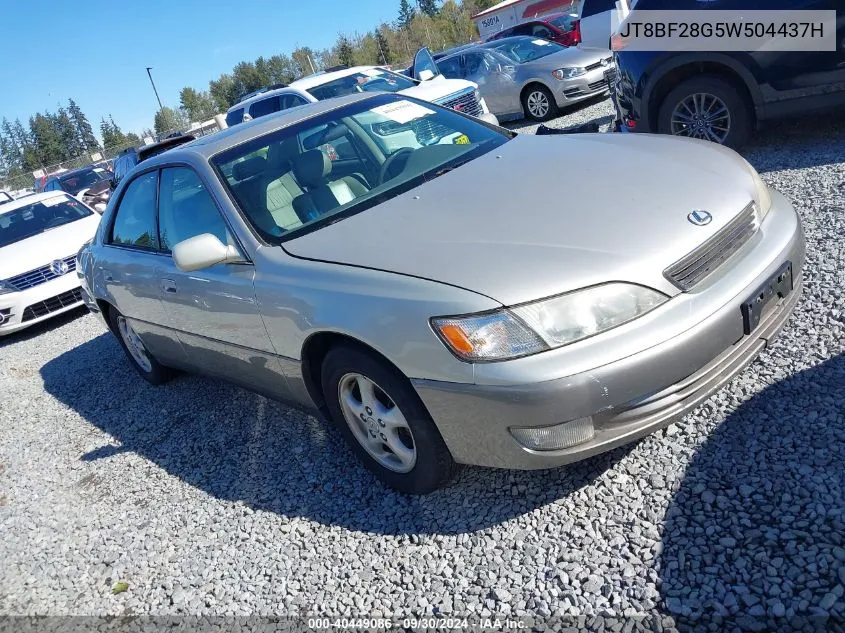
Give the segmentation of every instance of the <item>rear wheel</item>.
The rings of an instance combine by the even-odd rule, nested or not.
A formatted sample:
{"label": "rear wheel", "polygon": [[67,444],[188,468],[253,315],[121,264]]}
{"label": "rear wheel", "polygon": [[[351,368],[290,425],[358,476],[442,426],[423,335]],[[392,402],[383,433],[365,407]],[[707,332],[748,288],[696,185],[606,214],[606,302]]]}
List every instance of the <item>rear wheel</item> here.
{"label": "rear wheel", "polygon": [[111,328],[125,352],[131,364],[140,375],[151,384],[158,385],[165,383],[173,377],[173,371],[157,362],[148,351],[144,344],[127,319],[115,307],[108,310],[108,316]]}
{"label": "rear wheel", "polygon": [[553,117],[557,112],[558,108],[553,95],[549,89],[540,84],[532,84],[525,89],[522,96],[522,103],[525,116],[530,119],[537,121],[545,121]]}
{"label": "rear wheel", "polygon": [[741,146],[747,141],[751,131],[751,120],[750,105],[738,89],[728,81],[716,76],[706,76],[690,79],[682,83],[670,92],[661,105],[658,117],[658,132],[707,140],[735,148]]}
{"label": "rear wheel", "polygon": [[322,384],[325,400],[333,420],[360,459],[373,474],[385,484],[401,492],[412,494],[425,494],[433,491],[453,477],[458,469],[433,421],[406,378],[377,358],[354,346],[342,345],[328,351],[322,366]]}

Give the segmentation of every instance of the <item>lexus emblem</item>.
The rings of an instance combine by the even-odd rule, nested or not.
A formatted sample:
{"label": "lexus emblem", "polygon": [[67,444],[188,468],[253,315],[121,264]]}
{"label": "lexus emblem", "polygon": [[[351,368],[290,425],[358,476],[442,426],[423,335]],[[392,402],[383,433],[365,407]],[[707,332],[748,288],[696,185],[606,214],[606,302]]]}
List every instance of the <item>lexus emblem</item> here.
{"label": "lexus emblem", "polygon": [[56,260],[50,263],[50,270],[57,276],[61,276],[67,273],[69,270],[68,264],[62,260]]}
{"label": "lexus emblem", "polygon": [[687,216],[688,221],[693,224],[697,226],[703,226],[707,225],[712,222],[713,217],[708,211],[696,209],[689,213]]}

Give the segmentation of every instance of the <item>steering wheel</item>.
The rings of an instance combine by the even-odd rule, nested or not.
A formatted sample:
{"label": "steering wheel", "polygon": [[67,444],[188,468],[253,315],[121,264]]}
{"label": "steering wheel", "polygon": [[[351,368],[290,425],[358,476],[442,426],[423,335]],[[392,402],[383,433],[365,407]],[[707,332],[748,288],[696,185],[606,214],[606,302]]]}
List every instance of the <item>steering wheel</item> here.
{"label": "steering wheel", "polygon": [[67,219],[62,217],[54,217],[47,222],[45,228],[53,228],[62,225],[66,223]]}
{"label": "steering wheel", "polygon": [[406,148],[401,148],[389,156],[382,165],[379,174],[379,184],[382,184],[390,179],[389,174],[390,174],[390,170],[400,157],[405,156],[406,161],[415,150],[411,148],[405,147]]}

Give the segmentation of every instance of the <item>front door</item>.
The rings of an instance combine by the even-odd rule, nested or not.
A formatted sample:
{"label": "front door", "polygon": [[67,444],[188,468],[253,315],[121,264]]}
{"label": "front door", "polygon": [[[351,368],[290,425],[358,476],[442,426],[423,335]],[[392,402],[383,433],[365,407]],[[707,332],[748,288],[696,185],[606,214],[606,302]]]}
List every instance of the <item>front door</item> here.
{"label": "front door", "polygon": [[248,262],[216,265],[199,271],[185,272],[177,267],[170,254],[176,244],[191,237],[207,233],[239,248],[213,199],[194,170],[188,167],[166,167],[161,171],[159,193],[159,220],[161,247],[163,254],[158,271],[159,293],[166,312],[167,325],[176,332],[184,347],[190,364],[203,373],[218,376],[281,399],[288,397],[287,385],[260,314],[253,286],[255,272],[252,264]]}

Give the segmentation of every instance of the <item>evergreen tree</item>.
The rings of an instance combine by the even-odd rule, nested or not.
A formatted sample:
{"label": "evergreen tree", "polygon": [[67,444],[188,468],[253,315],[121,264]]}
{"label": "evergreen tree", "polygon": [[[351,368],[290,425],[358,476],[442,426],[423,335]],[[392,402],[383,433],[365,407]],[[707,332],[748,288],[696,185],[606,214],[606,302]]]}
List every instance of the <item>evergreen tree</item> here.
{"label": "evergreen tree", "polygon": [[430,17],[435,17],[439,11],[436,0],[417,0],[420,10],[424,14]]}
{"label": "evergreen tree", "polygon": [[379,63],[384,64],[391,64],[393,57],[388,41],[383,32],[381,27],[374,32],[374,35],[378,48]]}
{"label": "evergreen tree", "polygon": [[51,115],[38,113],[29,119],[30,132],[38,161],[43,165],[48,167],[58,163],[65,159],[62,141]]}
{"label": "evergreen tree", "polygon": [[341,36],[337,46],[337,57],[340,64],[347,66],[355,66],[354,55],[354,51],[348,38]]}
{"label": "evergreen tree", "polygon": [[176,110],[165,106],[155,114],[154,125],[156,135],[172,132],[184,125],[184,120]]}
{"label": "evergreen tree", "polygon": [[99,144],[95,136],[91,125],[82,111],[73,99],[68,99],[68,114],[76,130],[79,146],[83,148],[83,151],[89,152],[96,152],[99,148]]}
{"label": "evergreen tree", "polygon": [[409,29],[416,13],[414,8],[410,4],[409,0],[401,0],[400,4],[399,15],[397,22],[397,26],[401,29],[405,30]]}
{"label": "evergreen tree", "polygon": [[52,119],[53,124],[62,142],[64,160],[74,158],[85,154],[88,148],[82,143],[77,129],[67,111],[64,107],[60,107],[57,114]]}

